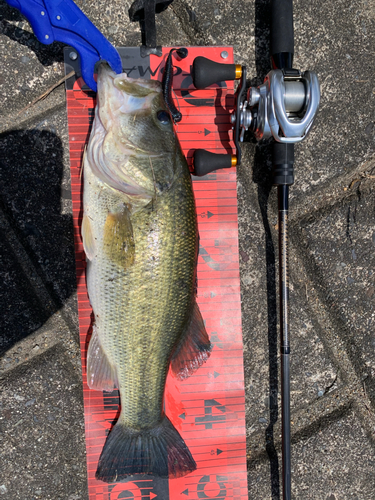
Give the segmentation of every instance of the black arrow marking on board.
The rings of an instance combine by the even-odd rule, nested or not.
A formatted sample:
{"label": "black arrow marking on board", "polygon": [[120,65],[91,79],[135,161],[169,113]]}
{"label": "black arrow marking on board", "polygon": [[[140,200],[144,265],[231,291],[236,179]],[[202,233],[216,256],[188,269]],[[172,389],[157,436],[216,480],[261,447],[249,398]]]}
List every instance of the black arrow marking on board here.
{"label": "black arrow marking on board", "polygon": [[179,418],[183,419],[184,421],[186,417],[186,414],[184,413],[180,415],[179,414]]}
{"label": "black arrow marking on board", "polygon": [[189,495],[189,493],[188,489],[185,490],[181,493],[187,496]]}
{"label": "black arrow marking on board", "polygon": [[207,211],[207,217],[208,219],[214,216],[216,214],[210,213],[212,212]]}
{"label": "black arrow marking on board", "polygon": [[223,453],[223,451],[219,449],[217,449],[217,455],[221,455],[219,454]]}
{"label": "black arrow marking on board", "polygon": [[217,378],[220,374],[215,371],[214,372],[214,378]]}
{"label": "black arrow marking on board", "polygon": [[204,135],[206,136],[210,134],[212,132],[210,131],[209,130],[205,128],[204,131]]}

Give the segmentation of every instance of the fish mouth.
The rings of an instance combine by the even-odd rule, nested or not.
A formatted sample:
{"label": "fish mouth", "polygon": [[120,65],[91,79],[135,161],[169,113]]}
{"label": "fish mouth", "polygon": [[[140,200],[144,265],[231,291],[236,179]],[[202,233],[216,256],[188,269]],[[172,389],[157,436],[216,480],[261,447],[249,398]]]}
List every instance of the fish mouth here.
{"label": "fish mouth", "polygon": [[99,87],[103,84],[103,80],[105,80],[109,77],[113,78],[113,80],[122,79],[128,82],[141,87],[150,89],[150,91],[158,92],[162,92],[161,86],[159,82],[155,80],[149,80],[141,78],[134,78],[128,77],[126,73],[116,74],[110,67],[107,62],[101,62],[98,67],[98,72],[97,83]]}
{"label": "fish mouth", "polygon": [[126,114],[134,114],[150,108],[152,100],[155,98],[155,94],[161,93],[162,89],[160,83],[154,80],[146,80],[141,78],[135,79],[128,77],[126,73],[117,74],[111,69],[107,63],[102,63],[99,65],[97,81],[99,108],[109,107],[112,113],[119,112]]}
{"label": "fish mouth", "polygon": [[[100,63],[98,71],[98,101],[99,103],[97,116],[104,130],[110,130],[116,118],[119,114],[137,116],[151,112],[152,102],[157,94],[163,92],[159,81],[151,80],[146,80],[141,78],[135,79],[128,77],[126,73],[116,74],[107,63]],[[127,136],[126,143],[126,147],[130,155],[139,156],[144,156],[155,158],[163,156],[162,154],[158,153],[142,148],[135,144]]]}

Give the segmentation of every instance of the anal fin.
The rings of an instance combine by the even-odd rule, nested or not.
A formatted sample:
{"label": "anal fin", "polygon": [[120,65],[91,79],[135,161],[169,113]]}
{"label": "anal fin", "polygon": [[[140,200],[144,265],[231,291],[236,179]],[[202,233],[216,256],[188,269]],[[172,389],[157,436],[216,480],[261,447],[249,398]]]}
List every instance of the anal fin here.
{"label": "anal fin", "polygon": [[93,235],[90,221],[89,217],[85,214],[82,220],[81,232],[83,245],[84,249],[87,259],[92,260],[95,255],[95,243]]}
{"label": "anal fin", "polygon": [[112,391],[118,384],[115,370],[111,365],[100,343],[97,328],[94,324],[93,329],[93,333],[89,344],[87,356],[87,383],[90,389]]}
{"label": "anal fin", "polygon": [[198,306],[195,301],[191,320],[189,326],[180,342],[177,346],[171,360],[171,364],[172,370],[178,379],[183,380],[191,375],[209,358],[212,347],[204,325],[203,319]]}

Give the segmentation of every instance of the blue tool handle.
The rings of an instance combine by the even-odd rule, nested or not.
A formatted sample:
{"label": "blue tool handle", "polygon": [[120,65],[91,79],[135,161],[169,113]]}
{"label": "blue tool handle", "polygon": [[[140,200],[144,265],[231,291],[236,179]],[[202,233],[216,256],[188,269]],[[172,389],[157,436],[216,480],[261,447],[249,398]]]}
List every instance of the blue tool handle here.
{"label": "blue tool handle", "polygon": [[75,48],[80,55],[82,76],[87,85],[93,90],[97,90],[94,74],[95,64],[101,59],[106,60],[113,70],[117,73],[122,73],[122,64],[120,56],[117,51],[104,36],[83,13],[72,0],[6,0],[8,4],[20,10],[23,15],[28,19],[37,38],[42,44],[50,44],[54,41],[59,41]]}
{"label": "blue tool handle", "polygon": [[13,7],[17,8],[29,21],[35,34],[40,42],[44,44],[50,44],[54,41],[51,23],[47,11],[46,7],[43,1],[34,0],[30,1],[20,0],[6,0],[7,3]]}

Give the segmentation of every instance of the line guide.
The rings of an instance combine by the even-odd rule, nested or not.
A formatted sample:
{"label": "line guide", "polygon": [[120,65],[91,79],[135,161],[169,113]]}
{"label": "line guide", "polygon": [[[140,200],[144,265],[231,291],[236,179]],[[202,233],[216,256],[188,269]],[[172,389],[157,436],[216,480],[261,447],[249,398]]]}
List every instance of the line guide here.
{"label": "line guide", "polygon": [[[118,391],[101,392],[88,389],[86,381],[86,355],[92,320],[92,312],[88,299],[84,275],[86,265],[80,234],[82,211],[81,159],[94,116],[95,94],[85,87],[82,79],[71,78],[67,82],[67,106],[70,152],[78,302],[84,396],[89,500],[198,500],[203,499],[248,500],[246,461],[245,406],[238,243],[236,173],[234,168],[216,171],[202,178],[193,178],[193,187],[196,200],[200,247],[197,272],[198,278],[197,298],[213,347],[210,359],[192,376],[180,383],[169,373],[165,394],[165,412],[182,436],[197,462],[197,470],[182,478],[171,480],[148,476],[135,476],[124,482],[109,485],[95,479],[96,466],[107,435],[118,415],[119,402]],[[190,72],[193,59],[199,55],[222,63],[221,52],[226,51],[229,55],[225,61],[233,64],[233,49],[228,47],[189,47],[187,59],[175,60],[175,75],[173,84],[175,103],[184,116],[176,128],[183,152],[191,166],[193,153],[199,141],[204,141],[204,148],[214,152],[231,154],[235,151],[230,131],[230,114],[233,110],[233,81],[211,86],[203,91],[194,89]],[[140,58],[139,48],[119,48],[124,70],[132,78],[146,77],[161,80],[165,60],[170,48],[163,48],[163,58],[152,55],[147,58]],[[66,73],[75,67],[65,51]]]}

